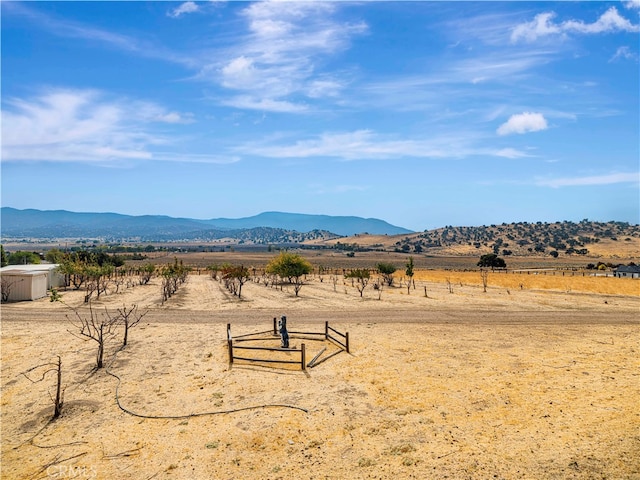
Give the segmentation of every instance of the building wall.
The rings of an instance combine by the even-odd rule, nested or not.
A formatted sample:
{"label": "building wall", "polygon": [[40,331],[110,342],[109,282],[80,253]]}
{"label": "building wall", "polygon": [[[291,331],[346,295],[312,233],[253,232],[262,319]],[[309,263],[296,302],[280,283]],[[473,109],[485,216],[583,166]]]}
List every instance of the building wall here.
{"label": "building wall", "polygon": [[10,291],[8,301],[30,301],[39,299],[47,296],[47,272],[29,272],[9,271],[7,272],[2,272],[2,280],[10,283]]}
{"label": "building wall", "polygon": [[623,278],[640,278],[640,274],[636,273],[622,273],[620,276]]}
{"label": "building wall", "polygon": [[636,279],[640,278],[640,272],[617,272],[616,271],[615,276],[619,278],[632,278]]}

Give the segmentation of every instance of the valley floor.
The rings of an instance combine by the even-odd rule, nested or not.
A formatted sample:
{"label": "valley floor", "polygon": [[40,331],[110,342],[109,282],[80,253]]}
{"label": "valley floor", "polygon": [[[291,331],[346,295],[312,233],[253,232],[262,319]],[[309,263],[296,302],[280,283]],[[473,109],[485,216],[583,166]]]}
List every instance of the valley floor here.
{"label": "valley floor", "polygon": [[[588,294],[573,290],[510,290],[496,286],[484,293],[479,285],[456,284],[452,294],[446,284],[420,283],[407,295],[406,287],[384,289],[378,301],[378,291],[365,289],[363,299],[350,284],[314,279],[295,297],[293,292],[250,282],[242,290],[244,301],[230,295],[219,283],[204,275],[191,277],[173,298],[161,305],[159,285],[137,286],[93,303],[97,313],[135,303],[148,313],[130,333],[129,345],[119,350],[121,330],[107,345],[105,368],[94,372],[96,344],[76,337],[67,317],[74,308],[86,316],[80,292],[61,292],[65,304],[43,300],[1,306],[2,479],[72,478],[125,479],[223,479],[516,478],[640,478],[640,413],[636,407],[640,392],[638,349],[640,295]],[[272,328],[272,318],[287,314],[290,331],[323,331],[325,321],[350,336],[351,353],[343,352],[304,372],[295,366],[281,367],[228,362],[226,326],[230,322],[234,336]],[[34,366],[55,360],[60,354],[63,366],[64,403],[61,417],[49,423],[56,375],[47,374],[42,382],[33,383],[23,374]],[[292,346],[305,343],[309,359],[322,350],[337,351],[334,344],[293,335]],[[43,369],[26,373],[33,380],[41,380]],[[264,344],[278,345],[277,336]]]}

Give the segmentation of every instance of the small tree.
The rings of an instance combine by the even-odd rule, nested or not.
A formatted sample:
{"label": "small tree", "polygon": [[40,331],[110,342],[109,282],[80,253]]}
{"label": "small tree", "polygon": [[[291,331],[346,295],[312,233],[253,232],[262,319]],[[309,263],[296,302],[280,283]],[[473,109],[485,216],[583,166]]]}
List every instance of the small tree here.
{"label": "small tree", "polygon": [[498,257],[494,252],[490,254],[486,254],[481,256],[480,260],[478,261],[477,266],[482,267],[487,267],[492,269],[497,268],[506,268],[506,263],[503,258]]}
{"label": "small tree", "polygon": [[85,297],[85,303],[89,302],[93,293],[96,292],[96,298],[100,298],[101,294],[106,292],[109,285],[111,276],[114,271],[114,267],[108,264],[103,266],[94,265],[86,266],[84,275],[87,279],[86,286],[87,293]]}
{"label": "small tree", "polygon": [[162,268],[161,272],[162,278],[162,304],[172,296],[177,291],[179,286],[187,281],[188,275],[190,268],[184,266],[182,261],[178,262],[177,258],[174,258],[174,264],[169,264]]}
{"label": "small tree", "polygon": [[207,269],[210,273],[212,279],[217,280],[217,276],[219,271],[220,271],[220,266],[216,264],[214,264],[206,267]]}
{"label": "small tree", "polygon": [[64,260],[57,268],[58,272],[65,276],[65,285],[70,285],[72,284],[75,290],[79,290],[86,280],[85,269],[85,264],[79,261],[73,260],[69,258]]}
{"label": "small tree", "polygon": [[334,292],[336,292],[336,289],[338,280],[338,276],[336,275],[332,275],[331,274],[330,279],[333,285]]}
{"label": "small tree", "polygon": [[124,331],[123,346],[127,345],[129,329],[134,327],[139,324],[142,319],[149,311],[138,313],[138,307],[134,304],[132,307],[128,308],[124,305],[121,309],[117,309],[120,319],[124,326]]}
{"label": "small tree", "polygon": [[487,289],[489,272],[490,271],[486,270],[481,269],[480,273],[483,287],[483,292],[486,293]]}
{"label": "small tree", "polygon": [[388,286],[392,286],[394,280],[393,275],[397,269],[393,264],[381,262],[377,264],[377,268],[378,272],[382,275],[384,281]]}
{"label": "small tree", "polygon": [[87,340],[94,340],[98,345],[96,356],[96,369],[103,368],[103,360],[105,345],[106,341],[113,335],[119,320],[119,316],[111,317],[106,309],[102,315],[98,315],[93,309],[91,303],[89,303],[89,316],[83,316],[76,308],[73,318],[67,317],[70,322],[79,332],[69,332],[74,335]]}
{"label": "small tree", "polygon": [[4,267],[8,265],[8,257],[4,249],[3,245],[0,244],[0,267]]}
{"label": "small tree", "polygon": [[241,293],[242,287],[250,278],[250,273],[247,267],[241,266],[235,266],[227,264],[221,267],[222,278],[227,288],[235,295],[241,298]]}
{"label": "small tree", "polygon": [[363,296],[363,292],[365,288],[369,282],[370,278],[370,273],[368,269],[355,269],[346,274],[345,273],[345,278],[350,278],[353,280],[355,279],[357,283],[355,285],[360,294],[361,298]]}
{"label": "small tree", "polygon": [[50,263],[59,264],[63,262],[65,258],[65,253],[60,250],[56,248],[52,248],[52,249],[48,251],[45,255],[45,260]]}
{"label": "small tree", "polygon": [[412,282],[414,274],[414,266],[413,257],[409,257],[406,266],[405,273],[408,278],[407,287],[408,294],[410,294],[410,289]]}
{"label": "small tree", "polygon": [[281,252],[278,256],[272,259],[266,267],[265,272],[271,274],[277,274],[282,280],[287,279],[289,283],[293,285],[295,294],[296,298],[301,288],[304,284],[304,277],[313,271],[312,265],[305,259],[298,255],[285,252]]}
{"label": "small tree", "polygon": [[155,265],[148,263],[139,267],[139,285],[147,285],[151,279],[155,271]]}
{"label": "small tree", "polygon": [[11,277],[0,276],[0,294],[1,302],[4,303],[8,302],[13,286],[14,285],[23,279],[17,280],[10,280]]}
{"label": "small tree", "polygon": [[377,290],[378,294],[378,300],[381,300],[381,297],[385,282],[379,277],[373,285],[374,290]]}
{"label": "small tree", "polygon": [[[60,415],[62,410],[64,391],[61,386],[62,384],[62,365],[61,358],[58,354],[57,358],[57,362],[50,362],[41,364],[31,368],[21,374],[34,384],[44,380],[47,374],[51,372],[56,372],[57,375],[56,390],[55,398],[51,397],[54,404],[54,411],[52,419],[57,419]],[[42,374],[39,380],[33,380],[28,374],[40,369],[45,369]]]}

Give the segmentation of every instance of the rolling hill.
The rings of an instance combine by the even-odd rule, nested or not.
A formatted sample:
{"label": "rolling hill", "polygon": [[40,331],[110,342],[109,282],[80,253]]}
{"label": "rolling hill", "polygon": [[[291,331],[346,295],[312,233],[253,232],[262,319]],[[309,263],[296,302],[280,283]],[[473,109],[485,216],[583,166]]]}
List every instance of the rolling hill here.
{"label": "rolling hill", "polygon": [[597,222],[586,220],[578,222],[521,222],[497,225],[464,227],[449,226],[405,235],[386,236],[372,235],[359,235],[322,241],[325,246],[333,245],[343,250],[380,250],[419,254],[447,256],[476,256],[491,252],[501,256],[597,256],[622,256],[626,258],[640,257],[640,226],[622,222]]}
{"label": "rolling hill", "polygon": [[[2,207],[0,215],[2,237],[7,238],[97,238],[107,241],[137,240],[142,241],[171,241],[247,237],[247,230],[260,229],[274,229],[269,233],[282,237],[287,232],[305,234],[310,234],[310,238],[347,236],[365,232],[372,234],[386,234],[390,235],[412,233],[410,230],[392,225],[380,219],[346,216],[310,215],[279,212],[266,212],[255,216],[236,219],[223,218],[204,220],[153,215],[133,216],[111,213],[82,213],[59,210],[46,211],[33,209],[21,210],[9,207]],[[263,235],[269,230],[260,230],[258,234]],[[321,235],[317,232],[327,232]]]}

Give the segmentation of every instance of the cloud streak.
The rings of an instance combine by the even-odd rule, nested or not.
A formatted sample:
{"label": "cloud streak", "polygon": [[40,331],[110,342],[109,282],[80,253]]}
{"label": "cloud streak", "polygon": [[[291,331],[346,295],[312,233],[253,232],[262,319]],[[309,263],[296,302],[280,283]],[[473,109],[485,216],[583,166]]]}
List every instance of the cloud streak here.
{"label": "cloud streak", "polygon": [[613,56],[609,61],[611,63],[620,60],[625,60],[638,61],[638,54],[634,52],[627,46],[620,46],[616,51],[616,52]]}
{"label": "cloud streak", "polygon": [[631,183],[640,184],[640,172],[636,172],[634,173],[614,173],[595,176],[570,177],[540,180],[535,183],[539,186],[550,187],[554,188],[607,185],[626,183]]}
{"label": "cloud streak", "polygon": [[268,142],[255,142],[238,147],[234,150],[240,154],[252,155],[269,158],[334,158],[345,161],[380,160],[396,161],[405,158],[429,158],[433,159],[460,158],[475,156],[484,156],[513,159],[531,157],[527,153],[511,148],[500,149],[477,146],[483,139],[479,136],[467,131],[464,135],[450,134],[427,138],[401,138],[391,135],[382,135],[370,130],[363,130],[345,132],[326,132],[312,138],[298,140],[288,143],[275,144]]}
{"label": "cloud streak", "polygon": [[128,52],[146,58],[160,59],[192,68],[200,63],[190,55],[180,55],[160,45],[147,41],[143,41],[133,36],[116,33],[80,22],[59,18],[26,6],[21,2],[8,2],[3,4],[3,14],[21,15],[53,34],[65,38],[76,38],[92,42],[96,42],[121,51]]}

